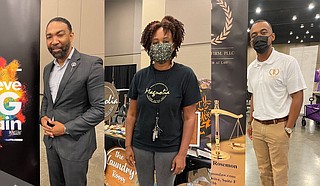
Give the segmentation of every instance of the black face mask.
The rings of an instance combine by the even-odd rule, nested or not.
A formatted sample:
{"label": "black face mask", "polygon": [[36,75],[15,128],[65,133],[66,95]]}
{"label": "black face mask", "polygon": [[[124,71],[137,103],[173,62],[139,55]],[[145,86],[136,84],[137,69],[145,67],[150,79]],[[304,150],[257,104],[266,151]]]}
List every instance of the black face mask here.
{"label": "black face mask", "polygon": [[254,50],[258,53],[261,54],[263,54],[269,49],[270,45],[268,45],[268,38],[271,36],[256,36],[253,40],[252,42]]}

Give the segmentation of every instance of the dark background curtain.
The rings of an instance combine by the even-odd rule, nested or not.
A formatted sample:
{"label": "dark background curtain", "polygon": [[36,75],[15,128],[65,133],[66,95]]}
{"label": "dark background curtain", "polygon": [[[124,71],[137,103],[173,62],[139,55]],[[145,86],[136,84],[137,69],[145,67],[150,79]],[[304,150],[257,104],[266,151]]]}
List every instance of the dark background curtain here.
{"label": "dark background curtain", "polygon": [[[112,81],[114,81],[114,85],[117,90],[118,90],[119,98],[119,103],[118,107],[121,108],[121,106],[128,102],[128,98],[126,96],[131,83],[133,77],[136,72],[136,64],[132,64],[134,65],[127,65],[109,66],[105,66],[105,81],[108,82],[112,83]],[[126,102],[125,100],[126,98]]]}
{"label": "dark background curtain", "polygon": [[131,82],[133,77],[136,72],[136,64],[132,64],[134,65],[127,65],[109,66],[105,66],[105,81],[112,83],[113,80],[115,85],[116,89],[129,89]]}

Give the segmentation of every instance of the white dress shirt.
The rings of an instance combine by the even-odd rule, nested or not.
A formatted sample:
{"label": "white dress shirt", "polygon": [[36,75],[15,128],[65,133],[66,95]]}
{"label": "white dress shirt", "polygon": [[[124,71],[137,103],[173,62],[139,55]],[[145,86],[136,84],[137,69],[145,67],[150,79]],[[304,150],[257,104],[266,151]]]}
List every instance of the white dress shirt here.
{"label": "white dress shirt", "polygon": [[72,56],[74,52],[74,48],[73,47],[68,57],[65,61],[61,67],[55,58],[54,62],[54,66],[50,74],[49,83],[49,85],[53,102],[54,103],[56,99],[56,98],[60,83],[65,72],[67,68],[68,64],[71,59]]}

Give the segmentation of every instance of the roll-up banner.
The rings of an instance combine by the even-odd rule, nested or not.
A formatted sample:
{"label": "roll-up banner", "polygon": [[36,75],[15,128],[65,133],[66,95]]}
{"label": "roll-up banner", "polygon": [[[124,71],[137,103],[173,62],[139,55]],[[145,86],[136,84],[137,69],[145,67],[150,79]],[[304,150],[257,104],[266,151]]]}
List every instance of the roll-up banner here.
{"label": "roll-up banner", "polygon": [[0,185],[39,185],[40,178],[39,161],[39,63],[39,58],[40,6],[40,0],[0,0],[0,31],[1,35],[0,40],[0,181]]}
{"label": "roll-up banner", "polygon": [[246,102],[246,94],[247,40],[248,0],[212,0],[211,23],[211,70],[213,109],[211,110],[212,126],[211,124],[212,136],[212,185],[216,185],[223,186],[228,185],[245,186],[245,158]]}

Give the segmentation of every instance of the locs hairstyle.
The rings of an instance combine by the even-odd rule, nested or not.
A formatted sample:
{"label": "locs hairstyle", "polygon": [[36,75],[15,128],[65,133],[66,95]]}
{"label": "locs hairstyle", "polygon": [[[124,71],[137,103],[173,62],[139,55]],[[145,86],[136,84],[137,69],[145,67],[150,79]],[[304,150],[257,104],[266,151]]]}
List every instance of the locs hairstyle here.
{"label": "locs hairstyle", "polygon": [[177,56],[177,52],[178,52],[182,42],[183,42],[185,33],[184,28],[184,24],[178,20],[171,16],[166,16],[160,21],[153,21],[148,24],[145,28],[142,34],[140,43],[144,48],[147,53],[149,53],[151,44],[152,44],[152,39],[155,32],[157,31],[161,26],[166,34],[169,30],[171,32],[173,39],[173,46],[175,49],[172,55],[172,58]]}
{"label": "locs hairstyle", "polygon": [[62,17],[56,17],[52,19],[48,22],[48,23],[46,27],[47,28],[50,23],[55,22],[62,22],[66,24],[68,28],[68,29],[70,32],[71,34],[72,30],[72,27],[70,22],[66,19]]}

